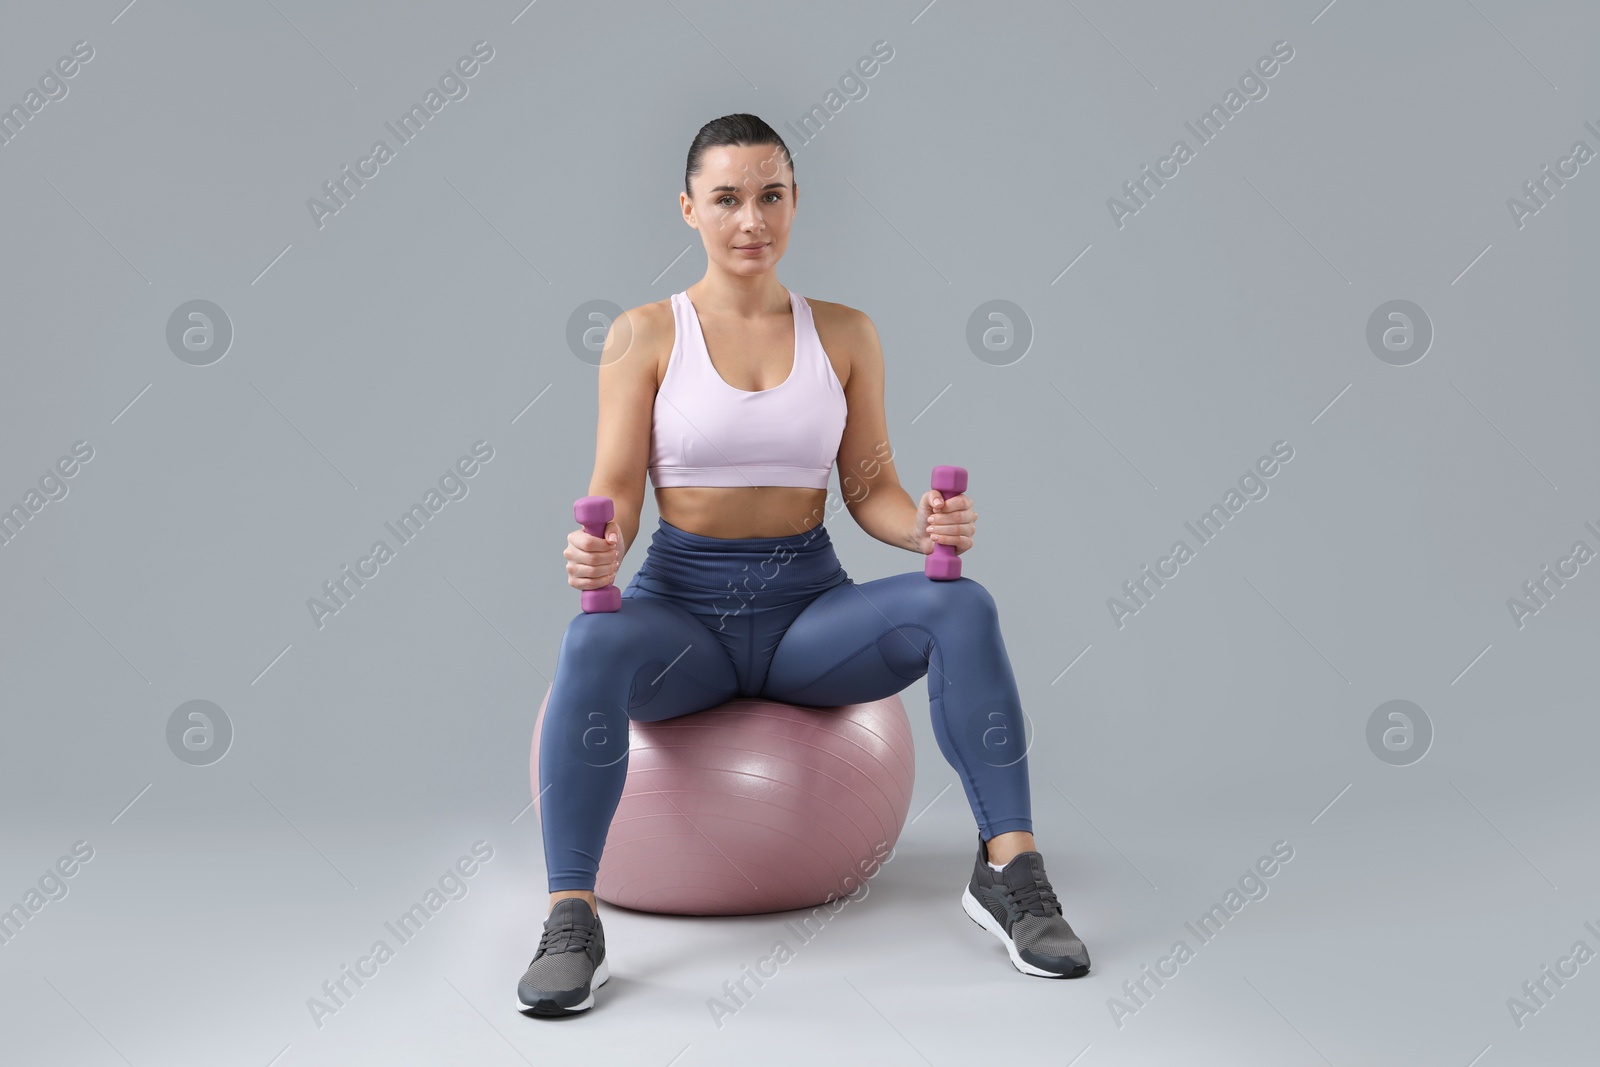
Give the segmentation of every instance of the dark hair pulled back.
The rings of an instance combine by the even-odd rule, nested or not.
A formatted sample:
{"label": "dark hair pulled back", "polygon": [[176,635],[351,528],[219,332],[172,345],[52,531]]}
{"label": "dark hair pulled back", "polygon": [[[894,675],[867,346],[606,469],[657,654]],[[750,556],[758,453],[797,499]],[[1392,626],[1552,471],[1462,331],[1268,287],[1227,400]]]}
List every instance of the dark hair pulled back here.
{"label": "dark hair pulled back", "polygon": [[684,192],[692,198],[691,179],[700,172],[703,156],[706,150],[716,147],[774,146],[782,150],[782,161],[788,165],[792,178],[794,166],[792,157],[785,143],[775,130],[756,115],[745,113],[734,113],[714,119],[702,126],[694,138],[689,149],[685,174]]}

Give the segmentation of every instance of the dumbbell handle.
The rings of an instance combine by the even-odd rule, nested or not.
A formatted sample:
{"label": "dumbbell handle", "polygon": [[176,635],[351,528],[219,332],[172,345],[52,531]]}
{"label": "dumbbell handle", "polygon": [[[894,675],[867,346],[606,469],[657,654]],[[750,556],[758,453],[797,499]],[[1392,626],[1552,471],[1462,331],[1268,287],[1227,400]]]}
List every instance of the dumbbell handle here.
{"label": "dumbbell handle", "polygon": [[[925,575],[932,580],[952,580],[961,577],[961,563],[954,546],[946,543],[935,543],[932,553],[925,558]],[[957,466],[942,465],[933,467],[931,479],[931,488],[937,491],[946,499],[966,491],[968,483],[967,469]]]}
{"label": "dumbbell handle", "polygon": [[[574,517],[587,533],[600,538],[605,536],[607,524],[614,518],[615,512],[613,499],[602,496],[585,496],[576,501],[574,507]],[[580,603],[584,613],[614,612],[620,609],[621,592],[613,582],[602,587],[581,591]]]}

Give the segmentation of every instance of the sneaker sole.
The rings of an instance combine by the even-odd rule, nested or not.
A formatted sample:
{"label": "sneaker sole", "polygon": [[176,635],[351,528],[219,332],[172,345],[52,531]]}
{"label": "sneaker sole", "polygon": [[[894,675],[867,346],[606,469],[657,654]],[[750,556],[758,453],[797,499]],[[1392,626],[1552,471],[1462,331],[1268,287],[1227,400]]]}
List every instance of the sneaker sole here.
{"label": "sneaker sole", "polygon": [[558,1005],[553,1001],[546,999],[531,1005],[521,1002],[520,995],[516,1006],[520,1012],[546,1016],[557,1016],[590,1010],[596,1001],[594,992],[609,979],[609,967],[608,958],[602,958],[591,980],[591,991],[583,1001],[569,1007]]}
{"label": "sneaker sole", "polygon": [[1012,940],[989,912],[980,903],[972,893],[969,885],[964,888],[961,899],[963,910],[974,922],[997,938],[1003,944],[1014,967],[1024,974],[1049,978],[1079,977],[1088,972],[1087,966],[1068,972],[1051,971],[1027,962],[1020,957]]}

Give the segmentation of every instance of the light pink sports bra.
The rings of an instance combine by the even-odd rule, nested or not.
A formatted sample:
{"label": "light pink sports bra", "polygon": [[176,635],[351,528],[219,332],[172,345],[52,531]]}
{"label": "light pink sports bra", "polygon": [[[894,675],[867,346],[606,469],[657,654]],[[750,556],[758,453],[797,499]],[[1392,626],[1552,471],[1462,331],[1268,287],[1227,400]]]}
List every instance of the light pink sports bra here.
{"label": "light pink sports bra", "polygon": [[847,403],[842,386],[818,337],[809,303],[790,290],[794,327],[794,365],[787,380],[769,389],[753,391],[736,388],[723,379],[711,362],[695,308],[685,291],[671,295],[675,326],[675,340],[664,377],[655,399],[648,472],[655,486],[796,486],[826,489],[846,423]]}

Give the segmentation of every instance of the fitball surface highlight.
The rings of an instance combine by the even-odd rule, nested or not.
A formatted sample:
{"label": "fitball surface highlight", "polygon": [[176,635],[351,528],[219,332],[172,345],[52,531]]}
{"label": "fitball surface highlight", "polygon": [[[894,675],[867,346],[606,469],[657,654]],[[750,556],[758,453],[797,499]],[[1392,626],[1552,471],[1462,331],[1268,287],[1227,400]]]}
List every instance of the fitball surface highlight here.
{"label": "fitball surface highlight", "polygon": [[[747,697],[661,722],[630,721],[628,767],[624,788],[598,867],[596,896],[609,904],[647,912],[690,915],[754,914],[810,907],[854,892],[889,856],[905,824],[913,789],[915,768],[913,735],[900,697],[893,695],[878,701],[821,709]],[[549,690],[535,722],[530,765],[532,789],[537,810],[539,749]]]}

